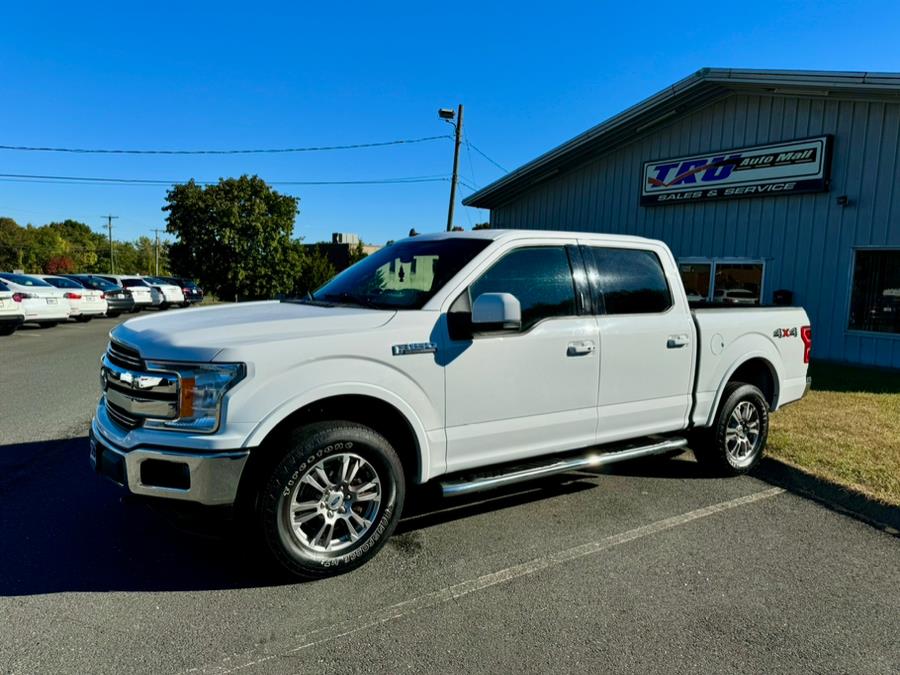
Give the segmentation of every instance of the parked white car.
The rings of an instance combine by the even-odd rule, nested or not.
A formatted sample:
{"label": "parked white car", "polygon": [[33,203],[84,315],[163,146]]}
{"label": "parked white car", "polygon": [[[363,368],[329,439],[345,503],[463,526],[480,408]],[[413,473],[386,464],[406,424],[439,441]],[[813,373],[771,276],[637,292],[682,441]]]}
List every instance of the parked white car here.
{"label": "parked white car", "polygon": [[123,287],[130,293],[134,301],[135,306],[132,312],[139,312],[146,308],[154,306],[160,306],[163,302],[163,298],[162,293],[158,290],[153,288],[139,276],[135,275],[97,275],[110,282]]}
{"label": "parked white car", "polygon": [[101,367],[102,395],[91,426],[91,459],[97,470],[137,494],[249,509],[269,549],[288,570],[303,577],[322,577],[359,567],[379,550],[399,521],[408,485],[437,480],[445,496],[467,494],[551,474],[691,448],[700,462],[725,475],[745,474],[759,462],[765,448],[770,413],[804,396],[813,334],[803,308],[722,306],[690,310],[673,253],[661,242],[643,238],[583,233],[487,230],[427,235],[402,240],[363,259],[305,298],[236,304],[138,318],[116,326]]}
{"label": "parked white car", "polygon": [[89,322],[93,318],[104,315],[108,308],[105,294],[101,291],[88,289],[76,281],[69,278],[52,275],[36,275],[51,285],[64,291],[64,297],[70,302],[70,313],[69,317],[83,323]]}
{"label": "parked white car", "polygon": [[714,293],[714,302],[728,304],[755,305],[759,304],[757,295],[752,291],[745,289],[735,288],[737,289],[716,289]]}
{"label": "parked white car", "polygon": [[10,273],[0,273],[0,279],[13,293],[13,298],[22,308],[27,323],[36,323],[43,328],[48,328],[68,319],[70,311],[70,303],[64,296],[64,291],[58,289],[39,278],[35,276]]}
{"label": "parked white car", "polygon": [[4,282],[0,281],[0,335],[10,335],[24,322],[25,318],[24,312],[19,303],[14,300],[13,296],[13,292]]}
{"label": "parked white car", "polygon": [[163,300],[160,309],[165,309],[171,306],[182,306],[186,304],[184,294],[182,288],[158,277],[144,276],[143,280],[162,294]]}

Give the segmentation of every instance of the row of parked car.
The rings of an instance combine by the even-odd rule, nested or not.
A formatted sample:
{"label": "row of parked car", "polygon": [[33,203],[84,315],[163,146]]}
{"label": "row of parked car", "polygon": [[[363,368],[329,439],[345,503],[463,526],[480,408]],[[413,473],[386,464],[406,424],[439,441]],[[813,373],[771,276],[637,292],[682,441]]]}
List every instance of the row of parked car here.
{"label": "row of parked car", "polygon": [[34,275],[0,272],[0,335],[11,335],[22,323],[34,323],[46,329],[70,319],[84,323],[101,316],[116,317],[124,313],[134,313],[152,307],[162,310],[171,307],[183,307],[202,302],[204,293],[193,280],[180,278],[127,275],[100,275],[94,274]]}

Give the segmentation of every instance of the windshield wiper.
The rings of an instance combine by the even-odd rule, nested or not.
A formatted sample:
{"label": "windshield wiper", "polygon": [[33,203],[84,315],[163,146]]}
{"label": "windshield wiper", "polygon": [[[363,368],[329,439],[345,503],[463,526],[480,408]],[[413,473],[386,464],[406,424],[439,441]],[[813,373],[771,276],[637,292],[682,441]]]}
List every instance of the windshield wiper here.
{"label": "windshield wiper", "polygon": [[326,302],[316,298],[309,292],[302,298],[286,298],[281,301],[294,304],[307,304],[322,307],[334,307],[334,303]]}
{"label": "windshield wiper", "polygon": [[321,298],[330,299],[340,304],[356,306],[372,309],[384,309],[384,306],[365,296],[358,296],[345,291],[338,293],[334,293],[324,294]]}

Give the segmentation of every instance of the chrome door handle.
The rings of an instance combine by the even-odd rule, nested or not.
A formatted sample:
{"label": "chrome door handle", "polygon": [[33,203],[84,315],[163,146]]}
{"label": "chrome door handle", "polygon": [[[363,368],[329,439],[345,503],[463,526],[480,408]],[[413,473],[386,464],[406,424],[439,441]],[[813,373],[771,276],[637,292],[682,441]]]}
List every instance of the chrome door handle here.
{"label": "chrome door handle", "polygon": [[671,349],[680,348],[686,346],[689,342],[689,336],[681,334],[683,335],[673,335],[668,337],[667,344],[667,348]]}
{"label": "chrome door handle", "polygon": [[581,341],[579,342],[573,342],[568,344],[567,349],[567,356],[572,356],[587,355],[593,353],[595,346],[593,342],[589,341]]}

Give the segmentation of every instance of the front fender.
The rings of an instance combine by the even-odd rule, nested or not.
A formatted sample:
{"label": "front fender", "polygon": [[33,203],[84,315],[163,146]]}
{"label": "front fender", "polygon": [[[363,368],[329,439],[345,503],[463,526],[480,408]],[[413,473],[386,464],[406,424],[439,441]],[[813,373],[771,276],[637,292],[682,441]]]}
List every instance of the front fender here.
{"label": "front fender", "polygon": [[[391,405],[403,415],[412,430],[416,440],[420,470],[419,481],[424,482],[444,471],[446,462],[446,445],[439,411],[443,399],[436,401],[429,396],[429,392],[413,379],[387,366],[364,360],[355,360],[353,364],[331,362],[327,367],[320,362],[316,367],[292,370],[269,382],[253,392],[251,398],[260,413],[245,443],[245,447],[257,447],[277,425],[297,410],[321,400],[335,396],[348,395],[367,396]],[[329,381],[323,376],[328,372],[333,374],[355,372],[359,379]],[[305,380],[319,384],[285,395]],[[436,390],[442,397],[443,387]]]}

